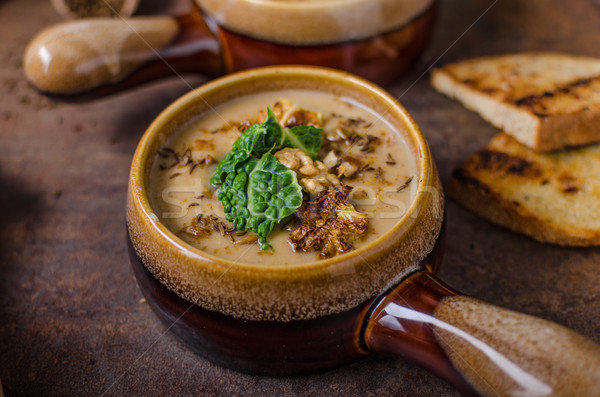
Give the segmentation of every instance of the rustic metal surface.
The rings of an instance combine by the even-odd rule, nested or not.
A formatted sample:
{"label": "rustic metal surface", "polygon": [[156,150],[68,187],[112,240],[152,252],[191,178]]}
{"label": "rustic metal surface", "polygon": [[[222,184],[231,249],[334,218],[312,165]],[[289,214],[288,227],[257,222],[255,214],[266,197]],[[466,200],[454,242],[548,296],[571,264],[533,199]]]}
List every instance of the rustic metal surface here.
{"label": "rustic metal surface", "polygon": [[[176,78],[96,102],[72,104],[55,103],[37,94],[25,81],[20,60],[27,42],[39,29],[60,20],[48,1],[0,0],[0,244],[0,374],[5,396],[38,395],[179,395],[388,396],[453,396],[458,394],[432,375],[399,358],[373,357],[326,373],[292,378],[252,377],[217,367],[181,347],[143,302],[128,264],[125,242],[124,205],[129,163],[136,144],[147,125],[166,105],[193,86],[202,82],[202,78],[186,76],[186,82]],[[427,136],[444,181],[459,161],[495,134],[495,129],[456,103],[434,92],[429,86],[425,70],[440,57],[443,62],[479,55],[526,50],[558,50],[600,57],[600,2],[588,0],[565,2],[558,0],[479,0],[473,1],[441,0],[439,22],[432,44],[419,64],[409,76],[390,89],[413,114]],[[545,318],[574,329],[600,343],[600,249],[565,249],[540,244],[487,223],[449,202],[447,254],[440,277],[454,287],[480,299]],[[139,12],[164,12],[174,7],[145,1]]]}

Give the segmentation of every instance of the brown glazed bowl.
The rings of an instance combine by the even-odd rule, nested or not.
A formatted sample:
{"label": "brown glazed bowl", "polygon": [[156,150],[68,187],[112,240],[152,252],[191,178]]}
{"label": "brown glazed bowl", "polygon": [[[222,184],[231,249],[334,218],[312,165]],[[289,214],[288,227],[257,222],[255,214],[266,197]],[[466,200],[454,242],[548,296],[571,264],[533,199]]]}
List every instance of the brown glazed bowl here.
{"label": "brown glazed bowl", "polygon": [[187,14],[176,17],[166,16],[150,16],[129,18],[90,18],[62,23],[43,30],[32,39],[25,52],[23,63],[27,78],[40,92],[67,100],[91,99],[114,93],[160,78],[188,73],[202,74],[210,78],[255,67],[288,64],[306,64],[341,69],[364,77],[379,84],[390,84],[405,74],[416,61],[428,42],[434,23],[438,0],[301,0],[291,1],[263,0],[197,0],[198,6]]}
{"label": "brown glazed bowl", "polygon": [[[443,212],[443,196],[435,166],[425,139],[414,120],[396,100],[378,86],[350,74],[323,68],[289,66],[264,68],[237,73],[213,81],[185,95],[162,112],[142,137],[132,162],[127,199],[127,222],[131,263],[141,290],[158,317],[190,348],[219,365],[254,374],[288,375],[332,368],[374,352],[402,355],[429,369],[468,395],[575,395],[600,395],[600,347],[582,336],[550,322],[496,307],[461,295],[431,274],[441,259]],[[329,259],[288,266],[251,265],[220,259],[194,248],[177,237],[160,222],[151,205],[148,190],[150,170],[158,150],[187,120],[233,99],[259,92],[296,89],[331,93],[349,98],[373,110],[393,126],[408,131],[407,142],[418,164],[417,193],[409,208],[392,229],[372,242],[348,253]]]}

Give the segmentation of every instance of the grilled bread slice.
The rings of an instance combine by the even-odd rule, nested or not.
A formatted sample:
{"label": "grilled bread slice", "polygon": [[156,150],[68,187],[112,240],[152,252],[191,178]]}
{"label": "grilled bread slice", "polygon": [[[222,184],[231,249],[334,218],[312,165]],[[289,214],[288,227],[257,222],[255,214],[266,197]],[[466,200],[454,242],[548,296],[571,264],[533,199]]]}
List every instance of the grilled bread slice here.
{"label": "grilled bread slice", "polygon": [[537,151],[550,151],[566,147],[600,141],[600,59],[554,53],[522,53],[472,59],[447,65],[432,72],[431,83],[435,89],[459,101],[468,108],[479,113],[484,119],[513,136],[522,143]]}
{"label": "grilled bread slice", "polygon": [[530,236],[539,241],[566,246],[585,246],[600,245],[600,143],[573,149],[550,153],[535,152],[521,144],[508,134],[498,133],[488,145],[471,155],[452,175],[447,188],[449,196],[485,219],[519,233]]}

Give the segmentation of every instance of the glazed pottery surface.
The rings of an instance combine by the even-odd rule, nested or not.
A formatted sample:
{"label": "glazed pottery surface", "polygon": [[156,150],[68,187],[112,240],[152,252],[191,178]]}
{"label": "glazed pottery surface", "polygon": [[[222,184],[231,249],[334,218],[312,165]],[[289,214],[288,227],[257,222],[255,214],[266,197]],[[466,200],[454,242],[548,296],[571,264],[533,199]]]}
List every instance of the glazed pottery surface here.
{"label": "glazed pottery surface", "polygon": [[[553,395],[557,396],[600,395],[600,346],[566,328],[541,319],[493,306],[462,295],[433,276],[431,272],[440,259],[436,246],[443,221],[443,197],[434,163],[419,128],[403,107],[382,89],[364,80],[342,72],[312,67],[272,67],[243,72],[213,81],[179,99],[157,118],[141,140],[132,163],[127,203],[127,216],[131,261],[140,287],[157,314],[188,346],[218,364],[246,372],[275,375],[286,375],[330,368],[361,357],[371,352],[402,355],[434,372],[466,395]],[[329,93],[353,100],[374,111],[399,130],[406,130],[406,141],[417,161],[417,190],[411,205],[391,230],[352,251],[333,258],[288,266],[250,265],[214,257],[185,243],[162,224],[150,205],[148,183],[151,166],[161,145],[190,118],[239,97],[262,91],[300,89]]]}
{"label": "glazed pottery surface", "polygon": [[437,1],[376,0],[311,2],[299,1],[213,1],[199,0],[201,7],[179,17],[161,16],[141,16],[128,19],[114,18],[87,18],[55,25],[44,30],[33,38],[24,54],[23,65],[29,81],[42,92],[66,100],[91,99],[117,92],[160,78],[185,73],[197,73],[212,78],[224,74],[261,66],[292,64],[314,65],[341,69],[367,78],[379,84],[389,84],[407,72],[426,46],[434,23]]}

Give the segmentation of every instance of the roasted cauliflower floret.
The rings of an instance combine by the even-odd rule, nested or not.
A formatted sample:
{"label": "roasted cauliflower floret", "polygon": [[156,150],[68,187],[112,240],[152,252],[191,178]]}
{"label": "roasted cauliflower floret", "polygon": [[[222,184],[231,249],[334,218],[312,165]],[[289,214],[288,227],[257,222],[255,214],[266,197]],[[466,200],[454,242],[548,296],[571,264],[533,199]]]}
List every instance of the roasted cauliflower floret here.
{"label": "roasted cauliflower floret", "polygon": [[359,212],[347,200],[352,187],[341,184],[340,185],[319,193],[313,201],[305,201],[299,209],[298,213],[302,221],[300,227],[290,233],[288,240],[295,251],[318,251],[321,258],[327,258],[344,253],[352,249],[354,242],[358,240],[364,236],[368,226],[368,219],[366,214]]}
{"label": "roasted cauliflower floret", "polygon": [[275,103],[272,110],[281,125],[289,128],[298,125],[311,125],[320,128],[324,126],[324,116],[322,113],[303,109],[292,102],[284,99]]}

